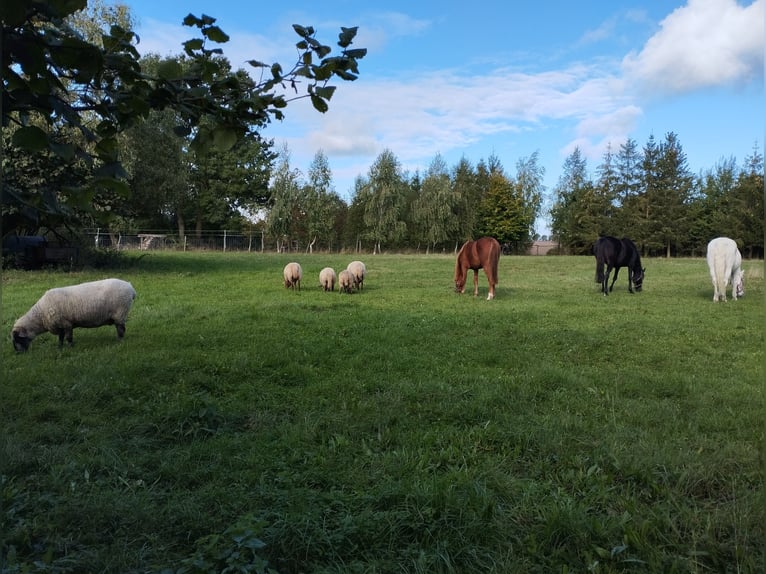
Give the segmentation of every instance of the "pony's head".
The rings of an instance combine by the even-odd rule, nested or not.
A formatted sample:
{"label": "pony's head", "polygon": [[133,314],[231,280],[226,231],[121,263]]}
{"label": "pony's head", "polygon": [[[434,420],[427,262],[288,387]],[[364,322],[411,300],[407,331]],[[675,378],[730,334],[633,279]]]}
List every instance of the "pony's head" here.
{"label": "pony's head", "polygon": [[741,268],[736,272],[734,283],[734,287],[737,297],[743,297],[745,293],[744,286],[744,274]]}
{"label": "pony's head", "polygon": [[645,275],[645,269],[638,266],[633,272],[633,284],[636,291],[641,293],[643,280]]}
{"label": "pony's head", "polygon": [[456,264],[455,271],[454,279],[455,283],[455,291],[458,293],[462,293],[464,292],[467,274],[465,269],[463,269],[458,261]]}

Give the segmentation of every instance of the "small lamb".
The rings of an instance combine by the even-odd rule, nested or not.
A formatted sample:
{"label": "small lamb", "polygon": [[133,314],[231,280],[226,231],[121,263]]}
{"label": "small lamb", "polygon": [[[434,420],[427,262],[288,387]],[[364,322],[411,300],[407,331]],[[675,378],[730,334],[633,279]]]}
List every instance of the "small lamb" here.
{"label": "small lamb", "polygon": [[302,277],[302,267],[296,262],[291,262],[286,265],[283,272],[285,287],[300,291],[300,285]]}
{"label": "small lamb", "polygon": [[346,293],[351,294],[354,285],[354,281],[352,273],[347,269],[343,269],[339,274],[338,279],[339,289],[339,293]]}
{"label": "small lamb", "polygon": [[75,327],[92,328],[115,324],[118,340],[125,336],[125,325],[129,311],[136,296],[136,292],[130,283],[116,278],[102,280],[83,283],[76,285],[51,289],[45,292],[30,310],[15,322],[11,335],[14,347],[17,352],[27,351],[32,340],[37,336],[47,331],[59,336],[59,347],[63,346],[65,337],[71,347],[73,343],[73,331]]}
{"label": "small lamb", "polygon": [[334,291],[334,287],[337,280],[337,276],[334,270],[329,267],[324,267],[320,272],[319,277],[320,285],[324,291]]}

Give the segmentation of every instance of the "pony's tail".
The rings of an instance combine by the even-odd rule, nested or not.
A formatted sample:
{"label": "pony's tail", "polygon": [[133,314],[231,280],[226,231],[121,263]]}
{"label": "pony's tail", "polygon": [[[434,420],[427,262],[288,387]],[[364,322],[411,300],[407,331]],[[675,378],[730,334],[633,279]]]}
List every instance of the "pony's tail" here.
{"label": "pony's tail", "polygon": [[603,283],[604,279],[604,264],[601,262],[597,262],[596,267],[595,282],[599,283]]}
{"label": "pony's tail", "polygon": [[493,251],[491,259],[492,263],[492,273],[494,280],[496,286],[499,283],[498,270],[499,261],[501,253],[501,249],[498,243],[494,243],[492,249]]}

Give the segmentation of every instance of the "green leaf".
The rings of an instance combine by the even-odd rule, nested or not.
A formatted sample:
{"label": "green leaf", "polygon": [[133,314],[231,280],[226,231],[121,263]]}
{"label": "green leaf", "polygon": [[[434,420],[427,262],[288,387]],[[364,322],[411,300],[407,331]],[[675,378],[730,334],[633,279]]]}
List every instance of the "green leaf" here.
{"label": "green leaf", "polygon": [[329,107],[326,101],[320,97],[314,94],[310,95],[313,107],[319,112],[324,113],[328,111]]}
{"label": "green leaf", "polygon": [[16,146],[30,152],[35,152],[43,150],[48,147],[48,134],[43,130],[36,126],[30,126],[21,128],[15,131],[12,138],[12,143]]}
{"label": "green leaf", "polygon": [[326,100],[330,100],[335,92],[336,88],[335,86],[326,86],[320,87],[315,88],[314,93],[318,96]]}
{"label": "green leaf", "polygon": [[202,30],[204,35],[212,41],[219,43],[224,43],[229,41],[230,37],[225,33],[217,26],[212,26],[208,28]]}
{"label": "green leaf", "polygon": [[191,51],[197,50],[201,50],[204,45],[204,41],[200,38],[189,40],[184,42],[183,46],[187,53]]}
{"label": "green leaf", "polygon": [[255,60],[248,60],[247,62],[250,66],[263,68],[264,67],[268,67],[268,65],[262,62]]}
{"label": "green leaf", "polygon": [[304,38],[307,38],[313,35],[315,32],[314,28],[310,26],[308,27],[300,26],[302,25],[293,24],[293,28],[297,34]]}
{"label": "green leaf", "polygon": [[345,27],[341,27],[341,32],[339,35],[339,40],[338,44],[342,47],[346,47],[351,44],[358,31],[358,27],[347,28]]}
{"label": "green leaf", "polygon": [[346,81],[352,81],[356,80],[358,76],[343,70],[336,70],[335,73],[338,76],[342,79]]}
{"label": "green leaf", "polygon": [[367,49],[350,49],[352,50],[347,50],[343,52],[344,56],[348,58],[357,59],[361,59],[365,57],[367,53]]}

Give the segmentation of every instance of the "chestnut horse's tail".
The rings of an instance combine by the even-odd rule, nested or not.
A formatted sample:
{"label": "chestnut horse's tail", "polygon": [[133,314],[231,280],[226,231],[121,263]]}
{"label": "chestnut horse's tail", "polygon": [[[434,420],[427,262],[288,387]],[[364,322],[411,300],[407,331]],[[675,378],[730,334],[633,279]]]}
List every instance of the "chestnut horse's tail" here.
{"label": "chestnut horse's tail", "polygon": [[498,266],[500,257],[501,249],[499,242],[493,240],[490,246],[489,261],[491,268],[491,276],[490,283],[494,283],[496,286],[498,282]]}

